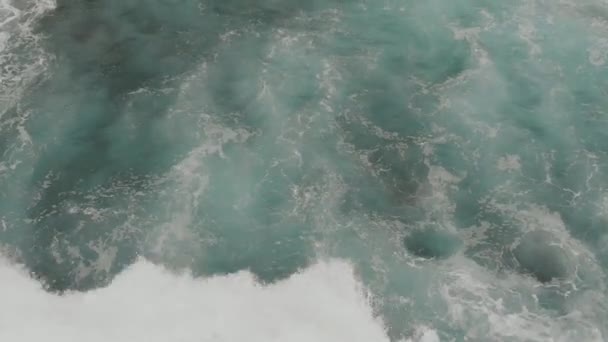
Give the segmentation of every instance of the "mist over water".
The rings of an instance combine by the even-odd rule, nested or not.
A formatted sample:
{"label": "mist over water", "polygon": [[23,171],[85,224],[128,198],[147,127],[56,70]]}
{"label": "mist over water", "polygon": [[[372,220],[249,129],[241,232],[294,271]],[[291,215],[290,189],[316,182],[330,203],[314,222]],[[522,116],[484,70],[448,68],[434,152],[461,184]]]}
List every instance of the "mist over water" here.
{"label": "mist over water", "polygon": [[[0,283],[10,284],[2,298],[27,298],[38,322],[61,334],[66,323],[82,328],[72,338],[128,340],[130,335],[95,335],[93,326],[107,314],[105,325],[145,340],[146,326],[161,321],[185,322],[182,336],[161,328],[155,337],[235,341],[248,336],[263,340],[350,340],[351,327],[359,327],[369,341],[602,341],[608,338],[608,189],[608,4],[601,0],[412,1],[408,0],[305,1],[285,0],[155,0],[62,1],[0,0],[0,253],[13,265],[0,267]],[[263,321],[253,327],[236,322],[259,319],[261,311],[285,319],[276,330]],[[30,316],[13,301],[0,315],[17,322]],[[179,306],[190,299],[202,305],[213,300],[213,311]],[[15,325],[0,325],[0,336],[19,339]],[[154,307],[136,290],[147,286],[149,299],[167,293]],[[241,300],[247,312],[239,315],[229,289]],[[194,317],[210,326],[209,330],[197,330]],[[136,318],[129,327],[114,317]],[[124,316],[125,298],[131,298],[129,315]],[[336,325],[316,319],[314,311]]]}

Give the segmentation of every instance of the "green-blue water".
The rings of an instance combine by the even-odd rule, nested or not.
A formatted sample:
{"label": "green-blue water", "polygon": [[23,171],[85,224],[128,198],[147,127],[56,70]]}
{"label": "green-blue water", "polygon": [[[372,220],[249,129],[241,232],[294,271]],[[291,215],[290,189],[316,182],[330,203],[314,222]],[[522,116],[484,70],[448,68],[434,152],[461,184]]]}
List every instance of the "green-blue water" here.
{"label": "green-blue water", "polygon": [[602,341],[608,338],[608,5],[604,0],[413,1],[409,0],[298,1],[294,0],[153,0],[58,1],[43,12],[44,1],[0,2],[0,154],[0,243],[5,254],[23,263],[50,291],[85,290],[106,285],[139,255],[174,269],[189,269],[202,276],[249,269],[264,282],[277,282],[325,257],[351,260],[361,281],[373,295],[375,312],[385,321],[391,340],[409,337],[420,323],[435,329],[442,341]]}

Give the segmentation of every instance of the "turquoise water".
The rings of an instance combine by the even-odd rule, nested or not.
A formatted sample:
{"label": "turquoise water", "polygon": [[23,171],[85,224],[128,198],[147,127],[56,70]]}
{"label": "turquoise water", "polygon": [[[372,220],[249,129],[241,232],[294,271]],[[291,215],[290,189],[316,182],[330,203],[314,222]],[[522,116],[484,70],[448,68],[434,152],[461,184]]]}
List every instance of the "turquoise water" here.
{"label": "turquoise water", "polygon": [[1,2],[0,69],[0,242],[5,255],[22,264],[51,292],[85,291],[107,285],[140,256],[174,270],[190,270],[199,277],[249,270],[265,284],[279,282],[321,260],[339,258],[351,262],[391,340],[411,338],[419,325],[433,327],[441,341],[600,341],[608,339],[608,188],[608,3],[598,0],[571,2],[553,0],[457,1],[363,0],[348,1],[130,0],[31,2]]}

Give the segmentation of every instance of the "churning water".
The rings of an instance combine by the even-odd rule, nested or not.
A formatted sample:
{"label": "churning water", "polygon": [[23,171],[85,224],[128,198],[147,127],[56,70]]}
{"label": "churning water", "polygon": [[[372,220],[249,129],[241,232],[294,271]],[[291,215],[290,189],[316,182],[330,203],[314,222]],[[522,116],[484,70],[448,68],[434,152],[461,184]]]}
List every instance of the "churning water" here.
{"label": "churning water", "polygon": [[53,341],[605,341],[608,337],[608,5],[605,0],[427,0],[55,0],[0,0],[0,341]]}

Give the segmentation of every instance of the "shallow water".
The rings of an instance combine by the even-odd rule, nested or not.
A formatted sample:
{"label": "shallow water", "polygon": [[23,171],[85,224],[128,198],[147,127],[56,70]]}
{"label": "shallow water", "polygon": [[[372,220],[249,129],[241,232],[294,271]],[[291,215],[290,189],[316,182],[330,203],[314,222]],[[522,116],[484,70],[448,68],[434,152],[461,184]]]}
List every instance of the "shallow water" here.
{"label": "shallow water", "polygon": [[[332,1],[156,0],[56,1],[2,0],[0,10],[0,248],[9,265],[0,269],[1,282],[29,287],[20,294],[32,300],[31,309],[51,330],[72,324],[81,328],[80,339],[149,340],[145,326],[162,320],[169,327],[196,316],[209,325],[210,335],[185,322],[183,336],[168,328],[164,339],[235,341],[249,335],[253,340],[351,340],[352,326],[360,327],[368,340],[415,341],[603,341],[607,338],[608,202],[608,5],[604,0],[564,1],[439,1],[381,0]],[[145,298],[124,301],[149,281],[151,298],[163,291],[153,282],[167,282],[166,289],[187,285],[187,295],[170,290],[148,317]],[[109,329],[127,329],[115,318],[129,306],[135,320],[128,335],[98,335],[86,327],[106,317]],[[267,307],[269,317],[284,316],[288,331],[276,331],[262,322],[257,330],[242,326],[243,336],[232,330],[243,320],[257,320]],[[187,308],[171,315],[161,308],[189,300],[202,304],[216,297],[212,312]],[[80,301],[99,293],[92,305],[107,315],[81,310],[82,322],[69,314]],[[238,316],[228,294],[235,280],[235,289],[249,311]],[[19,315],[0,329],[7,338],[19,338]],[[353,293],[330,304],[336,293],[355,288]],[[319,324],[315,311],[336,325]],[[211,324],[214,311],[227,321]],[[17,302],[1,313],[20,312]],[[339,284],[326,283],[331,274],[342,280]],[[314,294],[306,294],[306,284],[316,284]],[[191,275],[171,275],[162,269]]]}

